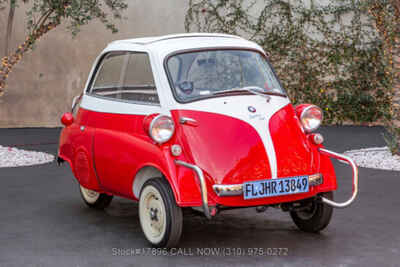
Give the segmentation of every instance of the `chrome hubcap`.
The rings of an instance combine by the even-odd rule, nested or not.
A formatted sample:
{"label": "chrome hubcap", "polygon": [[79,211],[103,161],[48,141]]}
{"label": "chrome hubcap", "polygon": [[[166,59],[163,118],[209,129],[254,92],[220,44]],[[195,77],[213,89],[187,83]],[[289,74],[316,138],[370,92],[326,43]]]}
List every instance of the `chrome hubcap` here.
{"label": "chrome hubcap", "polygon": [[157,212],[158,214],[158,209],[155,209],[151,208],[150,211],[150,217],[151,221],[158,221]]}

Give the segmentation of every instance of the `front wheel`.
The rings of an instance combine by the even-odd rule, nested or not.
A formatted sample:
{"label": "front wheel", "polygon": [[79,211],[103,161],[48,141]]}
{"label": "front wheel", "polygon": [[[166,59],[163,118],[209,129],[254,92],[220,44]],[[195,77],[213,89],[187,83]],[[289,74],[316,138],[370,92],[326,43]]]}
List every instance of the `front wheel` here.
{"label": "front wheel", "polygon": [[[331,219],[333,211],[333,208],[330,206],[317,200],[313,200],[308,208],[300,211],[291,211],[290,214],[294,222],[300,230],[307,232],[311,232],[315,233],[320,231],[327,227]],[[320,195],[333,201],[333,192],[325,192]]]}
{"label": "front wheel", "polygon": [[173,193],[169,184],[164,178],[154,178],[149,180],[144,184],[140,194],[139,203],[139,216],[141,227],[147,240],[155,247],[173,247],[178,244],[182,231],[182,226],[183,220],[181,208],[177,206]]}
{"label": "front wheel", "polygon": [[84,201],[89,207],[97,209],[103,209],[110,205],[111,202],[113,198],[113,196],[102,193],[97,192],[86,188],[81,185],[80,186],[80,190],[81,196]]}

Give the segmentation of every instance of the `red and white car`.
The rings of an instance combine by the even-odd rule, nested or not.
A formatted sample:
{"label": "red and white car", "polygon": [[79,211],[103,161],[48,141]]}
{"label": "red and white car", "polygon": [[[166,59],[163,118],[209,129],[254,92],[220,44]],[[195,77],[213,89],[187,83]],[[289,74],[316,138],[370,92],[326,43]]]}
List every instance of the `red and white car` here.
{"label": "red and white car", "polygon": [[[325,228],[331,220],[333,207],[345,207],[352,203],[357,194],[358,180],[357,168],[351,158],[323,149],[323,137],[315,132],[321,123],[323,116],[321,109],[311,104],[304,104],[293,107],[273,70],[263,49],[257,44],[236,36],[217,34],[184,34],[116,41],[109,44],[96,60],[82,95],[74,99],[72,112],[63,114],[62,123],[66,126],[61,132],[58,157],[59,162],[67,161],[80,185],[80,192],[87,205],[96,208],[106,208],[114,195],[139,201],[139,218],[144,235],[154,247],[171,247],[178,243],[182,230],[182,209],[189,208],[200,210],[210,219],[225,209],[255,207],[260,212],[270,205],[289,212],[295,224],[302,230],[309,232],[317,232]],[[353,194],[347,202],[338,203],[333,201],[333,192],[337,187],[335,172],[330,157],[348,162],[353,170]]]}

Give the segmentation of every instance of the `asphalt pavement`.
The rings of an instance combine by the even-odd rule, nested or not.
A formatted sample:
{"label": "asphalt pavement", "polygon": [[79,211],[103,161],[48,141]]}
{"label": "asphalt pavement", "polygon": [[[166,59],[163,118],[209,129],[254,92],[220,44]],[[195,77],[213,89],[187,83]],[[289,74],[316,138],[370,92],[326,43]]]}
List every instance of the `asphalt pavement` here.
{"label": "asphalt pavement", "polygon": [[[2,191],[0,195],[0,266],[162,266],[266,266],[400,266],[400,198],[398,192],[400,188],[400,172],[360,168],[360,180],[359,197],[351,207],[334,211],[332,220],[328,228],[319,234],[304,233],[298,230],[288,214],[272,208],[263,213],[256,213],[254,208],[227,211],[210,221],[195,213],[185,213],[183,233],[179,248],[172,251],[151,250],[141,231],[136,203],[122,198],[114,198],[110,206],[104,211],[90,210],[80,198],[77,184],[67,164],[59,167],[55,162],[37,166],[0,169],[0,179]],[[382,135],[383,127],[332,127],[322,127],[320,132],[324,135],[326,148],[339,152],[346,150],[385,145]],[[32,128],[28,129],[0,129],[0,145],[30,145],[21,148],[48,152],[56,155],[59,129]],[[347,166],[337,161],[335,165],[338,178],[339,189],[335,196],[336,200],[344,200],[351,193],[351,172]]]}

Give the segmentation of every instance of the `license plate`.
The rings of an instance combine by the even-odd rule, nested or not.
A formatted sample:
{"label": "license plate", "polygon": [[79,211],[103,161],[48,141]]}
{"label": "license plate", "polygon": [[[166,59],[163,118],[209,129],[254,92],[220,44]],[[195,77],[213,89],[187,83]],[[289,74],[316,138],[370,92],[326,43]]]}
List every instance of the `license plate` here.
{"label": "license plate", "polygon": [[299,176],[286,178],[263,180],[248,182],[244,183],[243,191],[244,199],[251,199],[276,196],[287,195],[291,194],[304,193],[309,191],[309,185],[308,176]]}

